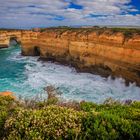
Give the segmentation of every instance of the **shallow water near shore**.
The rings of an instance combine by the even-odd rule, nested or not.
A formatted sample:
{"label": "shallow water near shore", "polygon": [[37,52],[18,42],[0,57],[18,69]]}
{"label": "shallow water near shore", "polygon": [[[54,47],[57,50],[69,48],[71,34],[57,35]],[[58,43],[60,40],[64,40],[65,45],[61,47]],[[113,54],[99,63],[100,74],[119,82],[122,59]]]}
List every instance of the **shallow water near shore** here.
{"label": "shallow water near shore", "polygon": [[125,86],[124,80],[120,78],[113,80],[110,78],[104,78],[100,76],[87,73],[77,73],[75,69],[55,63],[37,61],[38,57],[25,57],[20,54],[21,51],[19,46],[12,46],[7,49],[0,49],[0,91],[10,91],[14,92],[17,96],[21,96],[25,98],[32,98],[38,95],[43,95],[40,97],[45,98],[47,94],[43,90],[43,88],[49,85],[52,85],[59,89],[63,93],[61,96],[65,99],[78,100],[94,101],[92,102],[100,103],[104,101],[105,99],[110,97],[119,100],[125,100],[129,99],[134,100],[140,100],[140,87],[138,87],[134,84],[130,84],[130,86]]}

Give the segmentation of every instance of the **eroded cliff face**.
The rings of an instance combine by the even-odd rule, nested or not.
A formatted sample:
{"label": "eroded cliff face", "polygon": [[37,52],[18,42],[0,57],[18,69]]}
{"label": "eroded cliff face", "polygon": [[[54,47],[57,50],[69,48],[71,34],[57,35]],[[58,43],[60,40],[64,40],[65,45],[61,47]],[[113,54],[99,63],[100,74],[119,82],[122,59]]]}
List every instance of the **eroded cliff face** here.
{"label": "eroded cliff face", "polygon": [[10,39],[14,39],[19,43],[22,45],[27,44],[25,43],[31,42],[37,39],[38,34],[40,34],[39,32],[35,32],[27,30],[16,30],[18,31],[14,30],[9,31],[7,30],[5,30],[0,31],[0,48],[5,48],[9,47],[10,41]]}
{"label": "eroded cliff face", "polygon": [[127,37],[121,32],[112,32],[109,30],[104,30],[99,32],[90,30],[70,30],[64,29],[66,30],[56,29],[47,29],[46,31],[41,33],[37,32],[26,32],[22,34],[20,39],[22,43],[22,54],[25,55],[34,55],[32,56],[39,55],[43,59],[48,60],[57,61],[61,63],[69,64],[75,67],[79,70],[103,75],[104,76],[110,76],[108,75],[116,76],[120,76],[126,79],[126,81],[136,82],[140,86],[140,35],[136,34],[130,35],[132,36]]}

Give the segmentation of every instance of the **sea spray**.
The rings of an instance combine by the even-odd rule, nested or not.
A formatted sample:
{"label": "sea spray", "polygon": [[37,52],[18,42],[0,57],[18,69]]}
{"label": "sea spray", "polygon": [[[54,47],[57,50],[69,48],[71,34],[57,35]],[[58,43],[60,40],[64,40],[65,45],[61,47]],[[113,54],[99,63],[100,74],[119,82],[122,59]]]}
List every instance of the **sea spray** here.
{"label": "sea spray", "polygon": [[37,61],[38,57],[27,57],[21,56],[19,47],[12,47],[8,49],[0,50],[0,91],[10,91],[15,92],[17,96],[22,96],[28,98],[32,98],[36,96],[41,93],[45,98],[45,93],[43,88],[47,86],[52,85],[57,88],[57,86],[62,93],[62,97],[65,99],[70,100],[68,99],[75,100],[84,100],[96,102],[100,103],[104,101],[105,99],[110,97],[119,100],[125,100],[129,99],[134,100],[140,100],[140,88],[134,84],[130,84],[130,86],[125,86],[125,82],[122,78],[118,78],[114,80],[110,78],[104,78],[100,76],[87,73],[77,73],[75,69],[67,66],[63,66],[56,63],[46,62]]}

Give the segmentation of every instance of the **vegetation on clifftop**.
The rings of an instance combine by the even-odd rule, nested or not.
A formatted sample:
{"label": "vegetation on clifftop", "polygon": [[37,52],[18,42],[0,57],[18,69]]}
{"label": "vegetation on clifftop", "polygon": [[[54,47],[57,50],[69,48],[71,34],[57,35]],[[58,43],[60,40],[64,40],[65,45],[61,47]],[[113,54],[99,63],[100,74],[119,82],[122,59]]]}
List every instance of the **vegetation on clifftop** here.
{"label": "vegetation on clifftop", "polygon": [[[0,96],[0,139],[9,140],[31,140],[64,139],[91,140],[110,140],[121,139],[119,140],[128,139],[126,140],[133,139],[140,139],[140,102],[132,102],[128,101],[124,104],[120,103],[120,102],[109,99],[104,102],[104,104],[96,104],[89,102],[68,102],[60,101],[55,95],[50,93],[47,100],[41,102],[33,100],[32,101],[26,100],[14,100],[13,98]],[[51,93],[54,90],[50,90]]]}
{"label": "vegetation on clifftop", "polygon": [[106,31],[111,33],[115,33],[119,32],[123,33],[125,37],[129,37],[133,35],[134,34],[139,34],[140,36],[140,29],[138,28],[131,28],[119,27],[121,28],[116,27],[112,28],[114,27],[110,28],[106,27],[100,27],[96,26],[84,28],[79,27],[79,29],[77,26],[77,28],[65,26],[58,26],[58,27],[42,28],[40,28],[40,30],[41,32],[50,31],[62,32],[69,31],[74,31],[84,33],[92,32],[96,32],[100,34],[105,32]]}

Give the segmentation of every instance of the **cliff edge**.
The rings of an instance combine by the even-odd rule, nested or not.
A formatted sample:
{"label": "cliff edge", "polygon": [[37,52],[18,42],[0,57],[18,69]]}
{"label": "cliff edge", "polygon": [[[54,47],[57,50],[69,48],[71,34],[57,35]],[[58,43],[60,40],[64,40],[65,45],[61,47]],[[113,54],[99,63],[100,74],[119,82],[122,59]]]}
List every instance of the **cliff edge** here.
{"label": "cliff edge", "polygon": [[108,29],[104,28],[100,29],[88,29],[78,28],[80,29],[72,28],[74,29],[68,28],[58,28],[49,28],[51,29],[46,29],[42,32],[25,31],[21,33],[19,40],[21,40],[22,48],[22,54],[25,55],[40,56],[44,60],[48,60],[55,61],[59,62],[63,64],[68,64],[78,69],[76,70],[87,72],[98,74],[105,76],[111,75],[113,77],[118,76],[116,77],[121,77],[125,78],[127,82],[136,82],[140,86],[140,31],[134,30],[130,31],[118,29]]}

